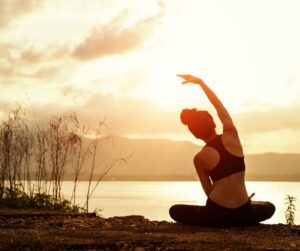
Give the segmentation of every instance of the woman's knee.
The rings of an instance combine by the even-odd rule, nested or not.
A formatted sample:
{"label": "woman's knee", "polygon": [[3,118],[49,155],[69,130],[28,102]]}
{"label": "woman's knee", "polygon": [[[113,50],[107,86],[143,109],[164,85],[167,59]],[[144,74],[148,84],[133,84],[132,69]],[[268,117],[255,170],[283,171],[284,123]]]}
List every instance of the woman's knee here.
{"label": "woman's knee", "polygon": [[275,205],[270,202],[267,202],[267,205],[265,210],[266,212],[266,216],[270,217],[268,218],[273,217],[271,216],[275,213],[276,207],[275,209]]}
{"label": "woman's knee", "polygon": [[172,216],[170,217],[174,219],[175,214],[176,216],[177,209],[177,205],[174,205],[170,207],[169,210],[169,215]]}

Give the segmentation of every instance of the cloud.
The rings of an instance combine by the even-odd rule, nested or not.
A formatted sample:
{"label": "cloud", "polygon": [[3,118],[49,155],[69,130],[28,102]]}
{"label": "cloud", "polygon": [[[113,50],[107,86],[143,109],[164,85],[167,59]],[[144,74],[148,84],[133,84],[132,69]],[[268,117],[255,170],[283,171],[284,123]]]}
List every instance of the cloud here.
{"label": "cloud", "polygon": [[[173,135],[189,133],[185,127],[181,124],[179,119],[180,109],[168,110],[164,110],[150,102],[136,98],[124,97],[118,97],[110,94],[106,95],[99,93],[91,97],[82,107],[77,108],[86,118],[95,118],[99,119],[107,116],[110,125],[115,133],[122,134],[127,134],[148,135],[148,136],[173,134]],[[298,115],[300,110],[300,104],[292,103],[288,105],[280,107],[272,107],[262,111],[255,110],[251,111],[243,112],[239,114],[233,114],[234,119],[237,129],[245,134],[256,134],[286,130],[300,130],[300,116]],[[216,116],[214,119],[217,120]]]}
{"label": "cloud", "polygon": [[28,13],[37,7],[41,4],[41,1],[37,0],[1,0],[0,3],[0,29],[2,29],[8,27],[11,23],[15,21],[20,17]]}
{"label": "cloud", "polygon": [[[122,135],[141,135],[150,136],[169,135],[179,135],[189,134],[188,130],[181,124],[179,119],[180,109],[168,110],[162,109],[151,102],[132,97],[124,96],[118,96],[111,94],[96,93],[96,94],[89,93],[77,87],[72,87],[72,85],[66,85],[61,87],[62,98],[70,101],[69,105],[65,105],[61,102],[45,105],[34,105],[30,108],[35,110],[37,114],[51,116],[66,112],[77,112],[83,120],[93,124],[106,117],[107,121],[112,133]],[[263,111],[254,110],[232,115],[235,123],[240,133],[244,135],[251,134],[259,134],[282,131],[283,130],[300,130],[300,118],[298,115],[300,108],[299,104],[292,103],[284,107],[275,107],[267,109]],[[219,119],[215,116],[215,120]]]}
{"label": "cloud", "polygon": [[[58,102],[51,104],[42,105],[32,104],[28,109],[32,115],[32,113],[36,114],[36,118],[42,120],[46,120],[53,115],[59,115],[68,112],[75,112],[78,114],[81,121],[89,125],[95,125],[101,120],[105,118],[108,126],[111,133],[119,135],[142,135],[149,136],[181,132],[185,129],[180,123],[179,118],[179,111],[171,111],[163,110],[150,102],[135,98],[123,97],[118,97],[114,95],[98,93],[93,95],[84,93],[79,89],[68,86],[61,87],[61,90],[65,99],[73,99],[74,105],[63,105],[62,102]],[[87,101],[76,105],[75,106],[76,101],[83,97]]]}
{"label": "cloud", "polygon": [[66,84],[60,88],[60,91],[63,97],[72,100],[78,100],[83,99],[85,100],[89,98],[92,94],[92,92],[84,88],[84,89],[81,88],[73,85],[71,84]]}
{"label": "cloud", "polygon": [[[147,135],[164,134],[173,134],[185,132],[185,127],[180,124],[179,116],[180,110],[164,110],[150,102],[134,98],[124,97],[117,97],[113,95],[105,95],[98,93],[90,98],[90,99],[85,105],[80,108],[80,111],[88,118],[107,115],[114,128],[118,133]],[[237,128],[245,133],[262,133],[286,130],[300,130],[300,118],[299,114],[300,108],[299,104],[292,103],[283,107],[272,107],[262,111],[255,110],[241,113],[233,117],[234,118]]]}
{"label": "cloud", "polygon": [[91,60],[102,56],[118,54],[122,54],[128,52],[137,48],[141,46],[146,39],[152,34],[155,29],[160,23],[163,16],[163,10],[162,12],[163,5],[159,4],[160,9],[156,15],[152,16],[138,22],[129,27],[124,27],[125,20],[128,16],[128,11],[123,11],[120,15],[113,19],[110,23],[105,26],[99,27],[94,27],[90,32],[90,33],[81,44],[78,45],[75,49],[73,54],[75,58],[82,60]]}
{"label": "cloud", "polygon": [[300,103],[292,103],[285,106],[271,107],[267,108],[264,110],[253,110],[234,115],[234,119],[236,124],[239,129],[247,133],[261,133],[288,129],[293,130],[300,130],[300,118],[299,114],[300,108]]}
{"label": "cloud", "polygon": [[22,62],[22,63],[33,64],[41,62],[45,56],[46,52],[43,52],[39,51],[33,47],[29,47],[31,48],[27,48],[22,51],[21,51],[19,60],[23,61]]}
{"label": "cloud", "polygon": [[52,44],[45,48],[36,49],[35,47],[20,48],[20,47],[11,43],[0,43],[1,50],[0,53],[0,79],[5,80],[21,77],[28,78],[43,79],[53,79],[61,74],[68,59],[75,63],[73,59],[69,57],[70,53],[69,45],[65,44],[58,44],[56,45]]}
{"label": "cloud", "polygon": [[105,95],[98,93],[90,98],[90,99],[85,105],[80,108],[80,112],[87,118],[91,118],[100,119],[107,116],[110,127],[114,133],[121,134],[154,135],[176,132],[180,131],[181,126],[179,123],[178,111],[170,111],[164,110],[150,102],[136,98],[122,97],[117,97],[111,94]]}
{"label": "cloud", "polygon": [[12,53],[13,55],[12,51],[14,50],[14,46],[10,43],[0,43],[0,49],[1,47],[0,54],[0,77],[5,78],[6,78],[9,76],[14,75],[17,69],[16,70],[16,66],[17,60],[14,59]]}

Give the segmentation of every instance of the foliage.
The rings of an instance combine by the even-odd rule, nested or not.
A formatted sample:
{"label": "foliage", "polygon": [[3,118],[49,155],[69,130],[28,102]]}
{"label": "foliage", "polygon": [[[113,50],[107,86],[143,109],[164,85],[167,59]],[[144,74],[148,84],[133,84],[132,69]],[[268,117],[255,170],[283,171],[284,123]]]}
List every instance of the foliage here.
{"label": "foliage", "polygon": [[[108,162],[110,158],[101,156],[101,163],[96,162],[96,157],[100,152],[101,146],[108,143],[111,138],[104,130],[106,127],[104,121],[100,121],[97,128],[86,127],[81,125],[76,114],[72,113],[64,114],[60,116],[53,116],[47,124],[36,124],[34,129],[34,123],[26,121],[26,112],[20,105],[15,109],[8,113],[7,117],[2,120],[0,124],[0,208],[38,208],[69,211],[79,211],[80,209],[76,204],[76,191],[80,174],[85,163],[85,173],[89,172],[88,189],[84,206],[87,213],[89,210],[89,201],[95,189],[106,174],[117,164],[126,160],[121,158]],[[70,201],[64,200],[61,193],[65,172],[74,169],[73,190]],[[95,175],[95,171],[99,165],[103,166],[105,163],[109,163],[105,167],[103,175]],[[87,140],[84,135],[94,135],[93,139]],[[96,180],[96,184],[92,187],[92,180]]]}
{"label": "foliage", "polygon": [[66,200],[57,201],[50,195],[43,193],[29,194],[29,195],[22,190],[17,188],[13,190],[6,188],[1,188],[4,195],[0,199],[0,208],[28,209],[32,209],[33,208],[37,209],[54,210],[69,212],[80,212],[80,208],[78,206],[72,205],[70,201]]}
{"label": "foliage", "polygon": [[289,225],[293,225],[295,224],[294,219],[295,219],[295,215],[296,207],[294,203],[296,200],[297,199],[293,196],[287,195],[285,200],[286,202],[287,208],[285,212],[286,223]]}

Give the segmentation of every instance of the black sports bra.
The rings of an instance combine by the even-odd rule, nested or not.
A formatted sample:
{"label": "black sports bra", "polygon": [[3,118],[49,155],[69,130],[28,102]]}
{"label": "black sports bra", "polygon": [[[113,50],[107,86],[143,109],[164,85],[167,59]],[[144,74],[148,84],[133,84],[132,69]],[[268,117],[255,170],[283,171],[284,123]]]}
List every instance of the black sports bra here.
{"label": "black sports bra", "polygon": [[216,181],[235,173],[240,172],[245,170],[245,168],[244,157],[239,157],[232,154],[227,151],[223,145],[221,137],[221,135],[217,135],[213,140],[206,144],[206,146],[211,147],[218,151],[220,158],[219,162],[215,168],[211,171],[210,170],[209,175],[214,183]]}

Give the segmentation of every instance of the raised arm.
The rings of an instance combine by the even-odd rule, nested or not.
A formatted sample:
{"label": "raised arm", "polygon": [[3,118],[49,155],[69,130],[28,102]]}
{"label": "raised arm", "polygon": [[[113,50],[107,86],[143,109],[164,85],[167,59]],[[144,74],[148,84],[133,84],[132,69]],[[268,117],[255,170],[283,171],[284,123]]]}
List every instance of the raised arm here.
{"label": "raised arm", "polygon": [[183,78],[184,80],[181,84],[193,83],[201,86],[202,89],[206,95],[209,100],[216,110],[219,117],[223,125],[223,131],[235,130],[235,127],[231,118],[227,110],[214,92],[204,83],[202,79],[195,77],[191,75],[176,75],[179,77]]}

